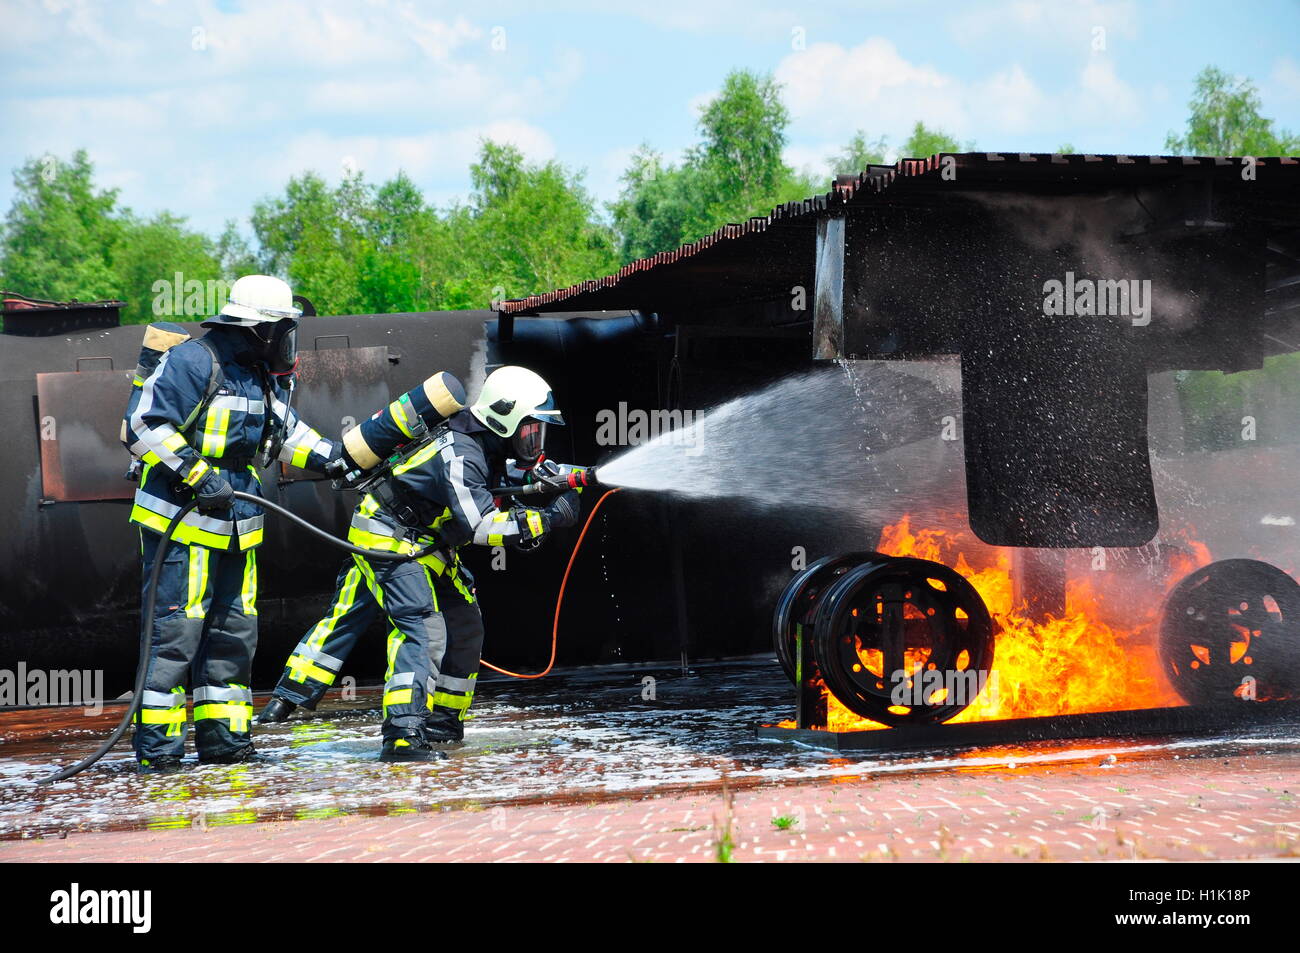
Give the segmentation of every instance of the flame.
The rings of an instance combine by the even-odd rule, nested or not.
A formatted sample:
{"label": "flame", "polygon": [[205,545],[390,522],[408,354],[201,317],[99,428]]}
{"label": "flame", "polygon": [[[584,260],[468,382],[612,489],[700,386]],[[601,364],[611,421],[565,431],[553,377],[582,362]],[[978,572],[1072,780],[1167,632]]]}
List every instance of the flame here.
{"label": "flame", "polygon": [[[914,528],[908,515],[884,529],[877,550],[888,555],[917,557],[949,565],[968,580],[981,595],[994,621],[996,636],[994,662],[987,686],[975,702],[949,721],[954,723],[1181,705],[1183,701],[1166,681],[1158,661],[1155,638],[1162,593],[1189,572],[1212,561],[1207,547],[1188,538],[1169,558],[1167,576],[1145,599],[1139,616],[1124,627],[1107,622],[1106,603],[1097,591],[1102,573],[1076,573],[1067,581],[1065,614],[1038,618],[1014,600],[1013,550],[983,545],[969,531],[955,532],[937,528]],[[841,731],[882,728],[846,709],[824,688],[828,705],[828,728]]]}

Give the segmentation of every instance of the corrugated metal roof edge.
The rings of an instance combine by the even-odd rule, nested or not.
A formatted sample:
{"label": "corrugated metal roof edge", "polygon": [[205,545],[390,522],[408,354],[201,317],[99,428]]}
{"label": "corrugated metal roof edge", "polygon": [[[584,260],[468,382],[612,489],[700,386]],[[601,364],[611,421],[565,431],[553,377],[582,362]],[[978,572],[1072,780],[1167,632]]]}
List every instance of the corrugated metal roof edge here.
{"label": "corrugated metal roof edge", "polygon": [[[829,208],[846,204],[865,186],[878,195],[900,177],[919,177],[938,172],[945,156],[953,156],[961,166],[963,160],[1034,162],[1046,161],[1056,164],[1068,164],[1100,162],[1126,166],[1144,160],[1147,165],[1179,164],[1228,166],[1240,163],[1245,157],[1144,156],[1034,153],[939,153],[923,159],[911,158],[900,159],[894,166],[874,166],[856,175],[837,176],[828,192],[777,206],[768,215],[752,217],[745,222],[728,224],[694,242],[629,263],[612,274],[548,292],[500,302],[499,313],[514,314],[553,304],[578,295],[612,287],[629,276],[690,257],[721,242],[764,231],[769,225],[801,218]],[[1300,165],[1300,157],[1254,157],[1260,164]]]}

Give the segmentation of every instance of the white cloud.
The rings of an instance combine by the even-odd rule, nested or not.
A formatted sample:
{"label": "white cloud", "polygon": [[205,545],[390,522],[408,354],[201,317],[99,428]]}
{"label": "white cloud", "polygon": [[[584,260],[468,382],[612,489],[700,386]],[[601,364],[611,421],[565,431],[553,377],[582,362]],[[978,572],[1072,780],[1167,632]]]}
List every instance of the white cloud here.
{"label": "white cloud", "polygon": [[1142,108],[1136,91],[1117,76],[1112,61],[1107,58],[1094,58],[1081,70],[1078,85],[1067,93],[1074,117],[1087,123],[1095,124],[1118,123],[1132,121],[1142,115]]}
{"label": "white cloud", "polygon": [[997,73],[976,88],[972,111],[986,114],[994,127],[1008,131],[1024,131],[1032,128],[1041,117],[1047,98],[1019,65],[1014,65],[1008,69]]}
{"label": "white cloud", "polygon": [[948,18],[948,28],[953,39],[960,44],[970,46],[987,43],[992,38],[1004,42],[1010,37],[1030,40],[1039,48],[1084,56],[1096,52],[1095,44],[1100,39],[1108,51],[1114,40],[1135,40],[1139,34],[1137,6],[1130,0],[1074,0],[1009,0],[1003,3],[962,11]]}
{"label": "white cloud", "polygon": [[481,139],[514,144],[531,160],[544,161],[555,157],[555,144],[545,130],[520,120],[502,120],[479,125],[407,135],[355,135],[333,136],[319,132],[310,132],[294,137],[266,161],[265,172],[272,181],[279,182],[307,170],[317,171],[333,182],[340,178],[346,168],[358,168],[372,181],[388,178],[402,170],[418,182],[462,174],[477,155]]}
{"label": "white cloud", "polygon": [[[29,156],[88,148],[101,184],[122,188],[122,201],[146,213],[167,207],[212,232],[228,217],[243,217],[257,198],[280,190],[288,176],[313,168],[336,180],[348,155],[375,180],[405,169],[435,198],[466,190],[468,168],[483,137],[514,142],[533,160],[555,157],[555,144],[537,119],[557,109],[584,76],[583,52],[569,44],[530,58],[516,49],[506,56],[490,50],[490,24],[407,0],[307,0],[229,5],[210,0],[176,3],[122,0],[109,4],[80,0],[3,0],[6,39],[19,41],[0,63],[0,122],[7,133],[0,145],[0,163],[12,169]],[[8,204],[8,184],[0,181],[0,205]]]}
{"label": "white cloud", "polygon": [[1271,100],[1288,103],[1300,102],[1300,63],[1290,57],[1280,57],[1275,62],[1264,85],[1264,91]]}
{"label": "white cloud", "polygon": [[818,43],[784,57],[776,71],[776,77],[785,87],[785,100],[798,124],[812,133],[841,135],[860,127],[871,131],[899,129],[918,119],[963,133],[968,125],[960,87],[952,78],[930,66],[913,64],[902,57],[888,40],[876,36],[851,49],[832,43]]}

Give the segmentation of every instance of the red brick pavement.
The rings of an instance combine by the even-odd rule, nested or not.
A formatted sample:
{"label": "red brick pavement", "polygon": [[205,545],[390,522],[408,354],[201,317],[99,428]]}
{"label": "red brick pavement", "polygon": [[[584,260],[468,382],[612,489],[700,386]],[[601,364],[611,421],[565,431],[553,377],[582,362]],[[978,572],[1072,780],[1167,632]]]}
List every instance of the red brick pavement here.
{"label": "red brick pavement", "polygon": [[[0,861],[52,862],[149,861],[524,861],[671,862],[716,860],[729,816],[733,860],[958,861],[1300,858],[1300,759],[1293,755],[1264,755],[1228,759],[1191,758],[1035,769],[1020,768],[883,777],[753,788],[724,795],[720,790],[562,805],[524,805],[374,817],[352,817],[154,832],[75,833],[64,839],[0,842]],[[773,818],[791,818],[788,829],[778,829]]]}

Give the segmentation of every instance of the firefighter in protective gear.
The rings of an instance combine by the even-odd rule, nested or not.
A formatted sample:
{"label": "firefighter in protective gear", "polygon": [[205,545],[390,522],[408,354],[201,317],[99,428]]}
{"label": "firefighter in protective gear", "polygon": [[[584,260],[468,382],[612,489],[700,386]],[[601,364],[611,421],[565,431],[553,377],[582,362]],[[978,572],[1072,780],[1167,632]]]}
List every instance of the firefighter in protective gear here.
{"label": "firefighter in protective gear", "polygon": [[[145,464],[129,520],[140,527],[144,579],[148,581],[155,559],[163,558],[147,680],[135,726],[134,749],[142,769],[163,769],[180,763],[186,732],[186,681],[193,691],[196,746],[202,763],[234,763],[252,757],[250,672],[257,639],[257,549],[263,538],[263,513],[254,504],[231,497],[236,490],[260,495],[257,456],[277,449],[279,462],[320,471],[339,451],[289,409],[283,375],[294,369],[294,336],[298,315],[288,285],[276,278],[254,275],[236,280],[220,314],[202,323],[208,333],[169,349],[148,378],[135,384],[142,389],[127,422],[131,449]],[[159,553],[160,537],[177,511],[194,496],[199,504],[179,525],[165,554]]]}
{"label": "firefighter in protective gear", "polygon": [[284,673],[259,721],[282,721],[298,704],[314,708],[366,627],[382,611],[391,622],[384,700],[383,760],[430,760],[443,756],[431,745],[463,739],[463,721],[473,699],[484,633],[472,579],[457,550],[470,543],[490,547],[531,542],[552,529],[576,523],[579,508],[576,491],[570,491],[540,509],[499,510],[489,488],[500,483],[513,459],[515,471],[530,469],[541,460],[547,424],[564,425],[547,383],[532,370],[503,366],[487,378],[477,401],[437,428],[426,445],[394,470],[385,493],[367,493],[354,512],[348,538],[355,545],[387,552],[412,552],[435,544],[439,551],[414,563],[394,564],[353,556],[342,565],[330,611],[304,637],[287,662]]}

